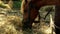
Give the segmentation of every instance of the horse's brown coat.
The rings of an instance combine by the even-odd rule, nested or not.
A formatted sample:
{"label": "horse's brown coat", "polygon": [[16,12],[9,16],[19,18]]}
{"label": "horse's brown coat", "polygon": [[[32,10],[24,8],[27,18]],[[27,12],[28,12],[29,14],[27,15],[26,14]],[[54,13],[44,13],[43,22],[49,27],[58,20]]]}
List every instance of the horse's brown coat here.
{"label": "horse's brown coat", "polygon": [[[55,6],[60,6],[60,0],[31,0],[30,2],[27,2],[27,3],[23,3],[22,9],[23,8],[23,18],[25,20],[28,19],[28,11],[27,11],[29,6],[29,3],[32,2],[32,4],[36,6],[36,8],[33,8],[31,7],[31,9],[30,12],[32,12],[30,13],[30,19],[32,19],[30,20],[31,23],[27,24],[32,26],[31,24],[34,22],[31,22],[31,20],[34,20],[37,17],[39,8],[43,7],[43,6],[46,6],[46,5],[55,5]],[[58,16],[57,17],[60,17],[60,15],[58,15],[58,13],[57,14]],[[25,0],[23,0],[25,2]],[[35,9],[38,8],[38,9]],[[58,12],[58,11],[55,11]],[[58,20],[57,18],[55,17]],[[26,11],[25,10],[26,10]],[[60,20],[60,19],[59,19]],[[56,23],[57,23],[57,22]]]}
{"label": "horse's brown coat", "polygon": [[[42,6],[46,6],[46,5],[60,5],[60,0],[31,0],[31,1],[33,4],[36,5],[38,8],[41,8]],[[37,14],[38,15],[38,10],[37,9],[31,8],[31,16],[32,18],[31,19],[35,19]],[[24,10],[27,10],[29,5],[28,4],[29,4],[29,2],[25,3],[25,2],[23,2],[23,1],[25,1],[25,0],[22,1],[23,2],[23,7],[22,8],[24,13]],[[26,16],[24,16],[24,18],[27,18],[28,14],[27,11],[25,13],[24,15],[26,14]],[[33,14],[35,14],[33,15]],[[33,16],[35,16],[33,17]]]}

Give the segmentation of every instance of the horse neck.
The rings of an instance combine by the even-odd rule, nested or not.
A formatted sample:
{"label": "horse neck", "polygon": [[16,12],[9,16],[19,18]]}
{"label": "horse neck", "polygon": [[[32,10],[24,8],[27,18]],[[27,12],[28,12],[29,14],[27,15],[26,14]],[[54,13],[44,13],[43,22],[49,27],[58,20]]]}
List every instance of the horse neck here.
{"label": "horse neck", "polygon": [[35,1],[35,3],[37,6],[38,7],[42,7],[48,5],[56,5],[60,6],[60,0],[39,0]]}

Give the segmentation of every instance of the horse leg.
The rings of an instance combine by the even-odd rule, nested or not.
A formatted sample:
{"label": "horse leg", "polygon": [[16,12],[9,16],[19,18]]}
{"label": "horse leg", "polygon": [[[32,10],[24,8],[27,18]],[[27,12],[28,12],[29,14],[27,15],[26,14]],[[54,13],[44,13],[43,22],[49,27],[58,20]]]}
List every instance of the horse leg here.
{"label": "horse leg", "polygon": [[22,31],[23,29],[23,34],[33,34],[32,27],[32,22],[31,22],[28,20],[27,20],[23,22]]}
{"label": "horse leg", "polygon": [[[55,9],[56,7],[55,16],[55,26],[56,24],[55,29],[56,34],[60,34],[60,6],[56,6]],[[57,26],[59,27],[56,27]]]}
{"label": "horse leg", "polygon": [[23,25],[22,26],[23,34],[32,34],[32,23],[30,19],[29,17],[28,19],[28,13],[27,12],[22,16],[24,16],[23,19],[22,23]]}
{"label": "horse leg", "polygon": [[21,29],[25,30],[33,28],[32,27],[32,24],[31,26],[32,23],[31,24],[29,20],[25,20],[25,22],[23,19],[22,25],[23,23],[23,28]]}
{"label": "horse leg", "polygon": [[40,13],[38,13],[38,21],[33,20],[35,21],[32,22],[36,23],[40,23],[40,19],[41,19]]}

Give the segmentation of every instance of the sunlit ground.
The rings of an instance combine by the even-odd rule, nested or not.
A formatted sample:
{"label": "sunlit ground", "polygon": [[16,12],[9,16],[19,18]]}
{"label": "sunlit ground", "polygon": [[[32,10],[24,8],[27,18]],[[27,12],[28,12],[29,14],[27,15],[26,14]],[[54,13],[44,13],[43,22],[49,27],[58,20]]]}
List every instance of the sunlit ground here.
{"label": "sunlit ground", "polygon": [[[37,27],[36,24],[34,26],[34,28],[36,26],[36,28],[35,32],[36,31],[35,33],[38,34],[53,34],[51,33],[55,34],[54,30],[52,31],[53,28],[49,27],[49,25],[47,25],[43,22],[39,24],[41,25],[39,27],[37,24]],[[34,31],[35,28],[34,29],[33,29]]]}
{"label": "sunlit ground", "polygon": [[[14,21],[13,20],[15,19],[15,17],[14,18],[12,17],[11,18],[8,18],[8,19],[6,17],[3,18],[0,16],[0,17],[2,21],[0,21],[0,34],[6,34],[7,33],[7,34],[22,34],[22,30],[21,29],[18,31],[18,30],[16,30],[16,27],[19,28],[18,26],[19,24],[17,24],[18,22],[16,23],[15,24],[13,23]],[[38,24],[35,24],[35,26],[33,26],[33,32],[34,32],[34,34],[40,34],[41,33],[41,34],[51,34],[52,33],[52,29],[49,27],[48,26],[44,25],[45,23],[42,22],[41,26],[38,26]],[[4,18],[7,19],[7,20],[4,20]],[[21,25],[20,25],[20,28],[21,28]],[[9,21],[8,20],[9,19]],[[20,24],[22,24],[20,23]],[[13,18],[13,19],[12,19]],[[3,20],[2,19],[3,19]],[[11,20],[11,21],[10,21]],[[13,22],[12,21],[13,21]]]}

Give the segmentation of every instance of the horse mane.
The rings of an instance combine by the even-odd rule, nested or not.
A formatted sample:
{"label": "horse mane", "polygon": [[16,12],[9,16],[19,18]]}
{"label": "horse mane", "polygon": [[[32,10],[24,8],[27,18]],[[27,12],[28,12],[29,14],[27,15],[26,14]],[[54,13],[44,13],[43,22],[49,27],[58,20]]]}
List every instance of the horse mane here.
{"label": "horse mane", "polygon": [[21,7],[21,12],[23,15],[25,3],[25,0],[22,0]]}

